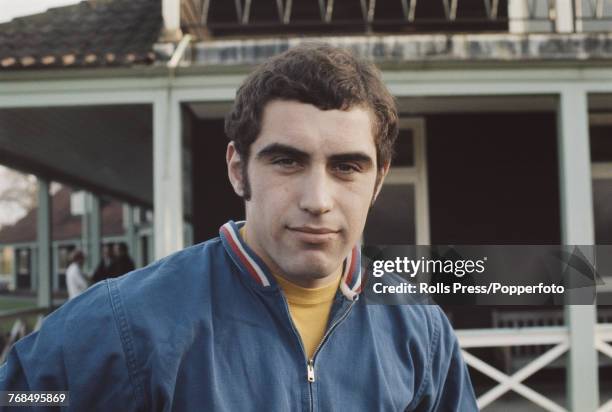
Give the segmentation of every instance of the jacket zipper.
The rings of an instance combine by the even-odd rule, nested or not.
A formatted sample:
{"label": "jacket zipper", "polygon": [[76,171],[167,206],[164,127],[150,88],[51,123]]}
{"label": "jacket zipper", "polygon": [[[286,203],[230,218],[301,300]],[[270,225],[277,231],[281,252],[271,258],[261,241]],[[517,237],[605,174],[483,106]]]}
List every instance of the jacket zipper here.
{"label": "jacket zipper", "polygon": [[[306,353],[302,341],[301,337],[295,326],[289,310],[288,304],[286,298],[281,291],[280,296],[284,306],[285,312],[289,320],[290,325],[293,332],[297,339],[301,349],[304,359],[307,359]],[[312,411],[313,405],[312,393],[312,389],[310,386],[309,391],[310,410]],[[310,382],[311,372],[312,370],[312,378],[314,382],[314,368],[308,368],[308,379]]]}
{"label": "jacket zipper", "polygon": [[316,348],[311,359],[308,359],[301,338],[295,326],[289,310],[288,304],[285,297],[282,293],[280,294],[287,317],[288,315],[289,322],[294,334],[297,338],[304,357],[307,361],[307,380],[309,383],[309,395],[310,411],[314,410],[313,400],[312,385],[315,381],[314,361],[318,352],[327,339],[339,324],[347,317],[355,302],[356,301],[352,301],[346,310],[328,329]]}
{"label": "jacket zipper", "polygon": [[310,382],[311,383],[315,381],[314,370],[314,361],[311,359],[310,359],[307,364],[307,376],[308,382]]}
{"label": "jacket zipper", "polygon": [[322,346],[326,341],[331,334],[342,321],[347,317],[355,302],[354,300],[342,315],[329,327],[321,340],[315,350],[311,359],[308,360],[307,365],[307,379],[309,383],[310,410],[310,411],[314,411],[312,385],[315,381],[315,375],[314,364],[316,356]]}

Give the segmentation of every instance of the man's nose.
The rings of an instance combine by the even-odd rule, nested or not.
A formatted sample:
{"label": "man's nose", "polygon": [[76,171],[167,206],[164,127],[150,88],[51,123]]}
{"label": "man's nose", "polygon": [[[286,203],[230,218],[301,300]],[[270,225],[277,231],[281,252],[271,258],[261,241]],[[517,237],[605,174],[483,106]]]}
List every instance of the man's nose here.
{"label": "man's nose", "polygon": [[316,215],[323,214],[330,211],[333,207],[332,184],[326,170],[321,170],[315,169],[306,174],[302,185],[299,205],[300,209]]}

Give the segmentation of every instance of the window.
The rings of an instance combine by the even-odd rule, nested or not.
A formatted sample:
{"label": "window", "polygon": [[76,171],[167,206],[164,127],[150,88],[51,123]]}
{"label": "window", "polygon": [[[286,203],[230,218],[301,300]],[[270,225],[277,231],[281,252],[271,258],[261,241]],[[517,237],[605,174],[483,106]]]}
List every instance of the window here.
{"label": "window", "polygon": [[17,263],[18,267],[18,272],[17,270],[18,275],[25,275],[29,276],[30,272],[30,249],[18,249],[18,261]]}
{"label": "window", "polygon": [[612,115],[608,114],[592,114],[590,117],[590,125],[589,129],[591,153],[593,188],[593,199],[595,243],[600,244],[612,245]]}
{"label": "window", "polygon": [[13,274],[13,255],[14,251],[12,247],[5,247],[0,250],[0,274]]}
{"label": "window", "polygon": [[[590,123],[589,131],[591,154],[591,163],[593,198],[593,213],[595,245],[612,245],[612,114],[590,114],[589,119]],[[612,302],[612,298],[609,293],[612,292],[612,279],[604,268],[603,278],[604,284],[598,287],[598,322],[610,322],[609,315],[612,311],[607,310]],[[610,256],[602,256],[598,256],[598,267],[609,268],[611,264],[607,261],[601,261],[600,259],[606,259]]]}
{"label": "window", "polygon": [[370,211],[364,232],[363,244],[370,245],[424,244],[429,244],[429,231],[425,144],[424,120],[420,118],[401,118],[400,123],[400,132],[395,145],[395,156],[390,170],[376,202]]}

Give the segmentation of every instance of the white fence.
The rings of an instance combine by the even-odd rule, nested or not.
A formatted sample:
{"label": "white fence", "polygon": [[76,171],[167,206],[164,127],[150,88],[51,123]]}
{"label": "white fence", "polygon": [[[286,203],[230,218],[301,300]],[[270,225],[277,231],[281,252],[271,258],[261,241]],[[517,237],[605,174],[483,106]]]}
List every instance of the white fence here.
{"label": "white fence", "polygon": [[[554,327],[534,327],[495,329],[459,330],[457,334],[466,363],[480,372],[498,382],[497,386],[478,397],[478,405],[481,409],[491,404],[507,392],[512,390],[548,411],[557,412],[568,411],[565,407],[527,386],[523,382],[529,377],[554,361],[570,349],[569,332],[568,328],[564,326]],[[553,345],[552,347],[512,374],[506,374],[470,353],[468,349],[497,347],[502,348],[514,346],[531,346],[534,345]],[[612,324],[596,324],[595,349],[612,359]],[[612,399],[601,405],[597,412],[612,412]]]}

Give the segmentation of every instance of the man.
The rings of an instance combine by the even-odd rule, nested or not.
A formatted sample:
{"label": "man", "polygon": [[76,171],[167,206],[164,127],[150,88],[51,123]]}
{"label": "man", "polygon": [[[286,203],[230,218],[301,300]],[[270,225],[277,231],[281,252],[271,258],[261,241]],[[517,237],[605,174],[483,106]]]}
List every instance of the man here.
{"label": "man", "polygon": [[229,222],[220,228],[220,237],[189,248],[121,278],[106,280],[48,317],[39,333],[25,338],[15,346],[0,374],[0,389],[70,390],[70,409],[76,410],[281,411],[315,410],[400,411],[477,411],[468,375],[453,331],[438,307],[425,305],[403,306],[364,305],[359,299],[362,282],[359,243],[369,208],[374,201],[389,168],[393,144],[397,134],[397,115],[394,103],[373,66],[355,59],[348,52],[326,46],[302,46],[271,59],[252,73],[238,91],[234,107],[226,119],[228,175],[237,194],[245,199],[246,223]]}
{"label": "man", "polygon": [[113,248],[111,244],[105,244],[102,249],[102,253],[103,255],[99,263],[94,272],[92,279],[92,283],[96,283],[111,277],[115,277],[112,269],[115,259]]}
{"label": "man", "polygon": [[115,244],[114,249],[114,254],[115,258],[112,263],[110,273],[111,277],[115,277],[120,276],[129,272],[135,269],[134,263],[128,253],[127,245],[122,242]]}
{"label": "man", "polygon": [[81,250],[77,249],[72,253],[71,262],[66,271],[66,282],[69,299],[71,299],[79,295],[86,290],[89,285],[89,280],[83,272],[82,270],[85,258],[85,254]]}

